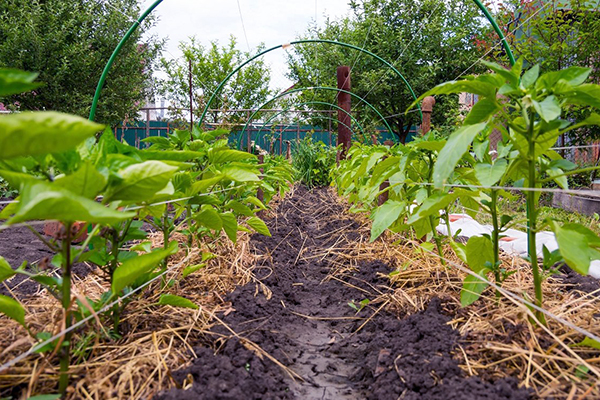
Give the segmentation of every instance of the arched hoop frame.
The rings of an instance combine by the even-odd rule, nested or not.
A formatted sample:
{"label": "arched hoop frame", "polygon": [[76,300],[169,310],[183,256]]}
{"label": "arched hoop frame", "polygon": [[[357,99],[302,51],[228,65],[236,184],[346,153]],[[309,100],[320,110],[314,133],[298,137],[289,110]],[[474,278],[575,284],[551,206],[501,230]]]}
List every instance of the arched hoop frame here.
{"label": "arched hoop frame", "polygon": [[[349,126],[342,122],[334,118],[326,116],[321,117],[326,120],[329,120],[340,124],[344,126],[349,129],[350,132],[354,135],[355,133],[351,126]],[[282,138],[282,134],[287,131],[287,129],[293,125],[294,124],[287,124],[283,129],[280,135],[271,142],[275,143]],[[240,147],[238,144],[238,149],[240,149]],[[307,112],[309,111],[304,111]]]}
{"label": "arched hoop frame", "polygon": [[378,115],[383,122],[390,133],[394,132],[393,131],[383,115],[371,104],[367,101],[361,97],[351,92],[331,87],[315,86],[317,87],[310,87],[298,88],[283,92],[273,97],[261,105],[249,116],[248,120],[244,126],[242,130],[242,135],[246,130],[250,123],[259,112],[266,106],[273,101],[290,94],[307,90],[325,90],[334,91],[340,93],[346,93],[364,103],[372,110]]}
{"label": "arched hoop frame", "polygon": [[[335,41],[315,39],[294,41],[287,44],[278,45],[264,51],[256,55],[243,63],[234,70],[219,86],[212,95],[204,110],[199,122],[201,124],[213,100],[221,89],[231,77],[247,64],[257,58],[271,51],[281,48],[286,48],[291,45],[306,43],[328,43],[354,49],[366,53],[382,62],[401,78],[407,86],[416,101],[417,97],[409,83],[395,67],[391,64],[382,58],[368,51],[357,46]],[[100,95],[110,69],[125,43],[142,22],[152,13],[157,6],[161,4],[164,0],[156,0],[149,6],[131,26],[118,44],[107,62],[98,82],[92,103],[89,118],[92,122],[94,120]],[[511,48],[502,31],[488,10],[480,0],[473,0],[482,12],[500,38],[507,53],[511,65],[514,65],[515,61]]]}
{"label": "arched hoop frame", "polygon": [[279,111],[269,118],[257,132],[257,136],[262,132],[266,125],[267,125],[274,119],[278,116],[284,114],[288,112],[297,112],[302,113],[309,112],[306,110],[291,110],[292,107],[298,107],[306,105],[324,105],[335,108],[338,110],[343,112],[351,118],[352,122],[354,122],[360,130],[365,138],[365,132],[362,126],[359,122],[351,113],[344,109],[332,103],[325,102],[321,101],[308,101],[297,104],[291,105],[280,111]]}
{"label": "arched hoop frame", "polygon": [[[263,123],[263,124],[258,130],[256,134],[257,138],[269,123],[278,116],[284,114],[288,112],[295,112],[303,114],[311,111],[306,110],[291,110],[292,107],[297,107],[305,105],[311,105],[315,104],[324,105],[332,107],[337,109],[343,112],[348,115],[351,119],[357,126],[365,139],[366,141],[366,135],[364,130],[362,126],[359,122],[351,113],[344,109],[332,103],[325,102],[319,101],[308,101],[297,104],[294,104],[289,106],[284,109],[279,111],[276,113]],[[338,122],[346,127],[347,125],[336,119],[329,117],[325,116],[320,118],[336,122]],[[243,141],[243,133],[241,133],[237,148],[241,150],[241,145]],[[292,124],[288,124],[284,129],[282,133],[288,129]],[[355,132],[350,128],[349,128],[352,133]]]}

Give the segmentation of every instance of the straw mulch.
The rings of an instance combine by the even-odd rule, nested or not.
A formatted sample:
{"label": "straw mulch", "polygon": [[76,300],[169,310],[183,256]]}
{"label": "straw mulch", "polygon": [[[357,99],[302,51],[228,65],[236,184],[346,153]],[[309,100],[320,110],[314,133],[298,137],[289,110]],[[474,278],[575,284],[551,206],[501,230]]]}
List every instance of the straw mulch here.
{"label": "straw mulch", "polygon": [[[235,246],[227,240],[206,244],[201,248],[185,249],[170,258],[169,267],[177,266],[165,276],[164,283],[174,279],[176,285],[165,289],[160,279],[145,289],[128,305],[121,323],[122,339],[106,340],[106,328],[100,325],[100,320],[91,320],[85,329],[76,329],[73,343],[75,347],[81,346],[86,352],[74,357],[68,399],[135,399],[150,398],[159,391],[176,385],[169,373],[196,356],[190,343],[213,342],[206,335],[211,326],[214,314],[228,310],[230,306],[222,298],[237,286],[251,281],[254,258],[248,251],[249,234],[241,233]],[[33,354],[8,370],[0,372],[0,393],[9,388],[19,388],[20,398],[25,399],[35,394],[55,392],[58,378],[56,357],[44,357]],[[22,302],[28,312],[26,318],[33,332],[50,331],[59,332],[62,313],[58,302],[42,289],[37,295]],[[20,325],[3,318],[0,329],[0,365],[30,349],[34,342]],[[99,275],[91,274],[83,279],[76,279],[73,292],[79,297],[98,298],[109,286]],[[177,308],[157,305],[161,292],[184,296],[200,306],[199,310]],[[206,262],[206,267],[180,281],[182,268],[201,263],[203,251],[210,251],[218,256]],[[151,237],[154,247],[162,246],[162,236],[156,234]],[[184,247],[187,238],[176,233],[173,237]]]}
{"label": "straw mulch", "polygon": [[[507,298],[497,298],[491,288],[485,291],[481,300],[466,308],[460,307],[460,291],[465,274],[451,264],[461,264],[448,246],[444,255],[450,262],[444,267],[437,257],[420,249],[418,241],[388,233],[373,243],[369,243],[370,221],[363,215],[356,215],[360,222],[359,237],[351,246],[334,246],[312,257],[327,259],[335,269],[328,279],[343,279],[342,273],[357,267],[361,261],[382,260],[392,267],[389,289],[373,288],[381,295],[370,301],[375,313],[387,310],[403,317],[423,310],[431,298],[440,297],[453,320],[449,323],[463,335],[464,340],[456,356],[466,374],[493,379],[513,375],[542,398],[569,399],[600,398],[600,350],[574,345],[583,341],[583,335],[548,317],[548,328],[530,321],[531,314],[526,307]],[[232,311],[231,307],[221,299],[238,285],[253,281],[252,268],[258,261],[248,250],[249,236],[243,234],[235,246],[225,241],[211,251],[219,256],[209,261],[208,266],[166,290],[188,298],[202,307],[196,311],[155,305],[161,293],[156,283],[130,304],[123,320],[123,327],[127,330],[120,341],[91,340],[86,358],[72,367],[73,377],[69,398],[86,399],[146,399],[163,389],[176,386],[169,373],[195,356],[191,343],[213,342],[208,333],[216,313]],[[544,283],[545,310],[600,336],[600,326],[597,322],[600,299],[599,293],[586,294],[568,289],[557,278],[550,278]],[[38,393],[50,393],[56,386],[56,359],[47,360],[36,354],[7,371],[0,372],[0,390],[19,385],[23,388],[23,398]],[[38,296],[25,302],[28,313],[27,319],[34,332],[59,329],[61,315],[59,305],[42,290]],[[4,319],[0,329],[0,362],[4,363],[31,347],[33,342],[21,327]],[[517,271],[503,284],[504,289],[533,299],[533,282],[528,264],[519,258],[504,258],[504,268]],[[106,285],[99,277],[91,275],[75,283],[75,292],[94,298],[103,292]],[[187,256],[184,250],[170,259],[170,265],[183,264],[166,278],[176,278],[185,266],[200,263],[202,249],[192,249]],[[332,207],[346,213],[349,205],[331,190],[327,193]],[[87,339],[79,331],[74,341],[76,346]],[[102,332],[97,324],[90,322],[91,331]],[[257,290],[267,291],[257,281]],[[160,246],[160,237],[155,237],[154,244]]]}
{"label": "straw mulch", "polygon": [[[373,243],[369,243],[370,222],[365,215],[356,215],[362,223],[360,240],[351,247],[328,249],[322,256],[334,254],[340,260],[337,265],[357,265],[362,260],[383,260],[394,269],[390,276],[390,289],[371,302],[378,312],[383,309],[395,312],[401,317],[423,310],[431,298],[438,297],[444,300],[445,308],[455,318],[449,323],[464,336],[464,342],[456,356],[461,362],[461,367],[468,374],[492,379],[509,376],[515,377],[542,398],[567,399],[587,399],[600,398],[600,350],[579,345],[584,339],[583,335],[549,317],[547,327],[532,322],[532,314],[526,306],[506,297],[497,298],[493,289],[487,288],[479,301],[463,309],[460,304],[460,292],[465,273],[456,268],[455,264],[464,265],[447,245],[445,249],[446,266],[442,265],[439,258],[419,247],[419,242],[398,234],[387,233]],[[587,294],[567,288],[557,277],[550,277],[543,285],[545,310],[600,337],[600,291]],[[514,272],[504,283],[503,288],[529,300],[534,299],[533,278],[529,265],[523,259],[504,256],[503,267]],[[338,202],[340,208],[349,209],[348,204],[331,190],[331,202]]]}

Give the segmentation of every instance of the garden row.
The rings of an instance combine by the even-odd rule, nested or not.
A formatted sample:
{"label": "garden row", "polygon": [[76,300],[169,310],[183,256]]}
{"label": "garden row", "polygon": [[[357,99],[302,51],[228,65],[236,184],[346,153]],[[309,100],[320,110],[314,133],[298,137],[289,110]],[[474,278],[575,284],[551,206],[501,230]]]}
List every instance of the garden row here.
{"label": "garden row", "polygon": [[[79,117],[53,112],[30,112],[3,116],[0,120],[0,176],[19,192],[19,196],[0,212],[1,230],[17,225],[26,225],[56,254],[50,263],[58,267],[58,276],[25,261],[21,266],[11,266],[0,255],[0,282],[21,274],[43,286],[63,307],[58,326],[37,331],[28,327],[25,309],[16,299],[0,295],[0,312],[17,321],[37,344],[25,354],[42,353],[51,363],[57,355],[60,366],[59,392],[64,394],[69,384],[69,369],[73,331],[91,329],[88,322],[101,322],[100,341],[119,337],[121,317],[125,309],[140,291],[155,281],[166,291],[160,297],[159,304],[191,308],[198,308],[191,300],[167,293],[173,282],[163,278],[170,269],[168,258],[178,252],[180,244],[172,238],[174,232],[184,232],[188,248],[209,239],[236,241],[239,231],[255,231],[269,236],[269,230],[257,215],[274,196],[287,190],[292,179],[291,167],[285,159],[268,156],[261,164],[255,155],[228,148],[226,131],[177,131],[168,137],[147,138],[148,149],[139,150],[116,141],[110,129]],[[88,262],[100,269],[107,288],[100,296],[92,298],[72,294],[72,266],[79,262]],[[0,72],[0,97],[34,89],[36,74],[3,68]],[[63,224],[56,239],[43,238],[30,224],[53,220]],[[162,248],[152,248],[142,224],[148,224],[162,234]],[[178,279],[183,279],[206,266],[201,264],[186,265]],[[4,370],[19,361],[15,358],[2,365]],[[207,251],[201,255],[204,262],[213,256]]]}

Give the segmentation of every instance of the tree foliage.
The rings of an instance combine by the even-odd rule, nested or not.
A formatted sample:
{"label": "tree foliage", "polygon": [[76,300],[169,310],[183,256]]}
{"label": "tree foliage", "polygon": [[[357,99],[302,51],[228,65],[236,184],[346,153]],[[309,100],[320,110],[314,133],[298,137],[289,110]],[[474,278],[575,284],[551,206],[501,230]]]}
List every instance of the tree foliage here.
{"label": "tree foliage", "polygon": [[[516,55],[524,60],[526,65],[540,64],[540,72],[556,71],[573,66],[592,68],[591,81],[600,82],[600,11],[600,0],[545,1],[541,2],[534,0],[510,0],[502,3],[497,10],[495,17],[504,29],[507,38]],[[481,33],[475,41],[481,51],[489,54],[494,61],[506,64],[504,55],[499,49],[497,38],[489,29]],[[586,127],[570,133],[569,138],[573,143],[585,143],[592,139],[600,138],[600,129],[593,127]],[[589,116],[589,111],[577,106],[573,106],[564,111],[572,119],[583,119]]]}
{"label": "tree foliage", "polygon": [[[455,79],[480,56],[472,41],[483,23],[478,10],[471,2],[441,2],[434,0],[405,0],[398,2],[379,0],[351,1],[353,15],[339,20],[327,20],[324,29],[311,28],[304,36],[341,41],[365,48],[393,64],[408,81],[418,95],[440,82]],[[295,46],[296,53],[289,56],[290,78],[300,86],[336,86],[336,68],[340,65],[352,66],[352,91],[370,102],[385,116],[400,140],[404,142],[410,125],[421,122],[419,112],[412,112],[405,116],[404,112],[414,99],[403,81],[383,63],[368,55],[354,50],[328,44],[308,44]],[[444,124],[449,109],[456,109],[457,97],[442,100],[434,108],[434,124]],[[383,125],[370,111],[353,99],[354,113],[363,121]],[[335,93],[320,93],[315,96],[335,102]],[[477,72],[476,66],[470,73]],[[312,97],[312,93],[304,96]]]}
{"label": "tree foliage", "polygon": [[[39,80],[46,84],[32,92],[11,96],[0,100],[6,105],[24,110],[57,110],[87,117],[98,80],[104,67],[115,47],[137,17],[140,11],[137,0],[111,0],[109,5],[104,2],[85,0],[3,0],[0,5],[0,66],[40,72]],[[102,93],[96,120],[113,124],[133,114],[142,106],[149,93],[151,69],[163,44],[154,37],[141,38],[152,23],[151,19],[139,27],[122,49],[111,70]]]}
{"label": "tree foliage", "polygon": [[[187,42],[181,42],[179,46],[183,57],[169,60],[164,58],[160,62],[167,77],[160,82],[160,91],[175,107],[175,115],[182,117],[190,113],[181,109],[190,110],[190,97],[189,76],[191,63],[193,101],[194,113],[196,117],[200,116],[211,96],[217,89],[220,83],[239,65],[251,57],[251,53],[239,51],[236,47],[236,40],[232,35],[228,44],[220,47],[217,41],[212,41],[208,47],[204,47],[193,37]],[[230,79],[217,95],[211,105],[211,110],[220,110],[212,112],[207,116],[207,122],[215,123],[226,122],[239,122],[241,118],[247,115],[224,112],[222,110],[243,109],[250,109],[257,106],[267,100],[271,92],[269,88],[270,76],[270,69],[262,59],[258,58],[245,66]],[[255,49],[257,53],[265,49],[262,45]]]}

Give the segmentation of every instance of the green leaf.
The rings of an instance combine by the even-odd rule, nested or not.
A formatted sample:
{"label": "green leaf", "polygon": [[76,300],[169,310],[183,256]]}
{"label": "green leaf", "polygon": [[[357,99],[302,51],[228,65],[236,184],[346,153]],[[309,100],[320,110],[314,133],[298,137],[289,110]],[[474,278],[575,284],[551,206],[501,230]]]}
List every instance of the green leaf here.
{"label": "green leaf", "polygon": [[63,152],[74,148],[85,140],[103,129],[104,125],[99,125],[81,117],[55,112],[23,112],[25,113],[12,114],[0,117],[0,159],[8,159],[23,156],[35,156]]}
{"label": "green leaf", "polygon": [[10,68],[0,68],[0,97],[2,97],[27,92],[41,86],[41,83],[36,83],[32,82],[38,77],[38,73],[32,73]]}
{"label": "green leaf", "polygon": [[241,161],[252,160],[256,159],[256,156],[250,153],[236,150],[228,149],[210,149],[208,153],[208,161],[212,164],[217,165],[229,162],[234,162]]}
{"label": "green leaf", "polygon": [[475,104],[465,119],[464,122],[465,125],[470,125],[475,124],[486,121],[501,109],[501,105],[497,102],[495,98],[485,98],[475,103]]}
{"label": "green leaf", "polygon": [[514,87],[518,87],[520,76],[513,71],[512,70],[508,70],[500,65],[492,62],[484,61],[486,60],[481,60],[480,62],[487,67],[500,75]]}
{"label": "green leaf", "polygon": [[540,71],[540,67],[538,63],[536,65],[524,73],[521,80],[521,86],[524,88],[528,88],[534,84],[537,80],[539,76]]}
{"label": "green leaf", "polygon": [[494,264],[494,256],[493,245],[491,241],[488,237],[480,236],[472,236],[468,241],[466,247],[467,262],[471,270],[480,274],[486,268],[485,264],[488,263]]}
{"label": "green leaf", "polygon": [[581,85],[588,77],[592,71],[592,68],[576,67],[570,67],[562,70],[550,72],[543,74],[538,80],[536,84],[536,89],[551,89],[561,80],[567,81],[568,85],[575,86]]}
{"label": "green leaf", "polygon": [[169,244],[168,248],[159,250],[130,259],[126,260],[113,272],[111,288],[113,294],[118,295],[125,288],[131,285],[139,278],[155,269],[165,258],[177,252],[178,250],[178,243],[174,241]]}
{"label": "green leaf", "polygon": [[532,101],[533,104],[536,111],[544,121],[549,122],[554,120],[561,116],[561,108],[558,99],[552,95],[545,98],[542,102]]}
{"label": "green leaf", "polygon": [[268,228],[264,222],[260,218],[256,217],[251,217],[253,218],[249,218],[246,222],[250,227],[258,233],[267,236],[271,237],[271,234]]}
{"label": "green leaf", "polygon": [[462,93],[464,92],[476,94],[486,97],[496,97],[496,87],[488,82],[486,81],[474,79],[475,80],[470,80],[450,81],[440,84],[423,94],[408,107],[407,110],[413,109],[415,105],[426,97],[435,95],[446,94]]}
{"label": "green leaf", "polygon": [[245,198],[245,201],[256,206],[260,209],[262,210],[266,210],[267,208],[262,201],[260,201],[257,197],[253,196],[249,196]]}
{"label": "green leaf", "polygon": [[227,165],[221,169],[222,174],[228,179],[233,181],[240,182],[247,182],[258,181],[260,180],[257,174],[249,169],[238,166],[231,165]]}
{"label": "green leaf", "polygon": [[439,210],[444,208],[453,202],[458,197],[458,193],[438,193],[428,197],[424,200],[422,204],[407,220],[407,224],[412,225],[416,222],[431,215],[438,214]]}
{"label": "green leaf", "polygon": [[227,208],[231,209],[236,213],[240,215],[248,216],[250,217],[254,215],[254,212],[247,206],[243,204],[236,200],[230,200],[225,206],[226,210]]}
{"label": "green leaf", "polygon": [[206,227],[215,231],[221,230],[223,226],[223,222],[219,214],[212,206],[208,205],[203,205],[201,211],[194,216],[194,220],[195,220],[200,224]]}
{"label": "green leaf", "polygon": [[571,346],[569,347],[587,347],[595,349],[600,350],[600,343],[597,341],[588,337],[585,337],[581,342],[569,345]]}
{"label": "green leaf", "polygon": [[[464,307],[470,305],[480,298],[482,292],[487,288],[488,284],[480,279],[471,275],[465,277],[463,282],[463,286],[460,294],[461,304]],[[478,273],[481,275],[488,270],[483,270]]]}
{"label": "green leaf", "polygon": [[583,275],[587,275],[591,261],[600,259],[600,238],[591,230],[581,225],[572,223],[561,227],[557,222],[553,222],[552,226],[559,247],[560,253],[569,267]]}
{"label": "green leaf", "polygon": [[9,297],[0,294],[0,312],[19,323],[24,327],[26,327],[25,320],[25,311],[19,302]]}
{"label": "green leaf", "polygon": [[12,224],[25,221],[36,220],[57,220],[65,222],[84,221],[94,223],[103,223],[110,224],[118,222],[134,217],[136,212],[122,212],[104,206],[92,200],[77,195],[69,191],[46,182],[39,182],[25,185],[21,193],[20,201],[13,217],[5,223]]}
{"label": "green leaf", "polygon": [[203,192],[217,184],[224,178],[222,175],[217,175],[212,177],[200,180],[194,183],[189,193],[193,195]]}
{"label": "green leaf", "polygon": [[600,108],[600,86],[593,84],[583,84],[576,87],[571,88],[562,93],[568,97],[566,99],[568,103],[575,104],[585,105],[597,108]]}
{"label": "green leaf", "polygon": [[466,245],[462,243],[452,240],[451,242],[450,240],[450,245],[453,250],[459,259],[465,263],[467,263],[467,260]]}
{"label": "green leaf", "polygon": [[455,167],[458,162],[468,150],[472,142],[477,135],[487,127],[486,123],[481,123],[473,125],[464,126],[452,133],[448,141],[440,153],[434,167],[433,174],[434,185],[438,188],[442,187],[453,172]]}
{"label": "green leaf", "polygon": [[182,278],[185,278],[191,274],[205,267],[207,265],[204,263],[200,264],[189,266],[183,269],[182,274]]}
{"label": "green leaf", "polygon": [[406,203],[393,200],[389,200],[375,210],[372,216],[373,222],[371,230],[371,236],[370,241],[373,242],[387,229],[394,223],[406,208]]}
{"label": "green leaf", "polygon": [[44,395],[38,395],[31,397],[28,398],[28,400],[58,400],[62,397],[61,396],[60,394],[46,394]]}
{"label": "green leaf", "polygon": [[508,166],[508,162],[503,159],[498,159],[495,163],[491,165],[486,163],[480,163],[476,164],[474,168],[475,174],[478,180],[482,186],[490,187],[495,185],[502,177],[506,171]]}
{"label": "green leaf", "polygon": [[223,229],[230,240],[235,244],[237,240],[237,233],[238,229],[237,218],[233,213],[229,212],[219,214],[223,224]]}
{"label": "green leaf", "polygon": [[106,195],[106,201],[113,201],[120,200],[129,201],[141,201],[150,199],[159,191],[164,188],[178,169],[179,168],[171,166],[159,161],[148,161],[128,166],[119,172],[122,181],[113,186],[109,186]]}
{"label": "green leaf", "polygon": [[179,296],[168,294],[162,294],[159,300],[159,305],[168,305],[181,308],[186,308],[197,309],[199,308],[196,304],[189,300],[185,298]]}
{"label": "green leaf", "polygon": [[37,178],[31,175],[23,173],[11,171],[4,170],[0,170],[0,176],[8,182],[11,187],[20,190],[24,183],[38,180]]}
{"label": "green leaf", "polygon": [[97,170],[92,164],[86,162],[73,174],[57,178],[54,182],[56,186],[61,187],[86,198],[95,198],[107,184],[107,178],[99,172]]}
{"label": "green leaf", "polygon": [[171,150],[163,151],[145,150],[140,152],[140,156],[145,160],[157,160],[172,161],[183,162],[196,159],[202,157],[204,154],[200,152],[188,151],[184,151],[180,150],[178,151]]}
{"label": "green leaf", "polygon": [[10,265],[6,260],[6,259],[1,256],[0,257],[0,282],[2,282],[10,278],[16,274]]}

